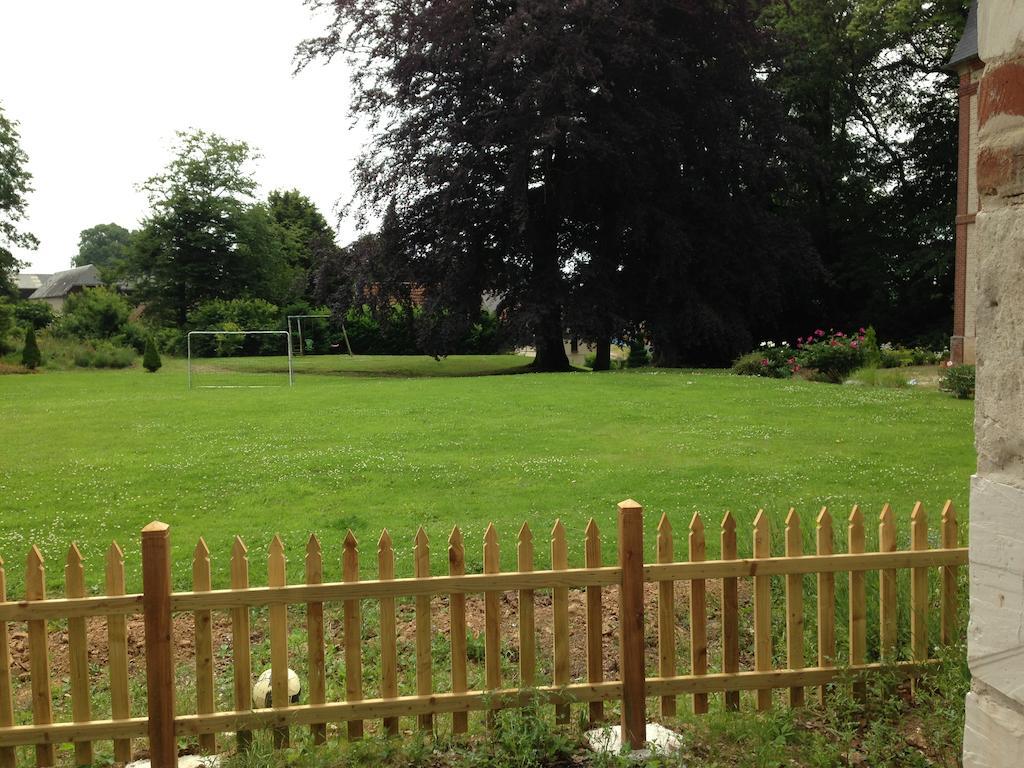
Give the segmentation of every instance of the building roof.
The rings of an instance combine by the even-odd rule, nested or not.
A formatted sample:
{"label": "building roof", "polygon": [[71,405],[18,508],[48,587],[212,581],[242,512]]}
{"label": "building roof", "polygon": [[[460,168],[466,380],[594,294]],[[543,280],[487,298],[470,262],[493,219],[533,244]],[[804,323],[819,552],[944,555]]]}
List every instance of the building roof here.
{"label": "building roof", "polygon": [[978,41],[978,4],[977,0],[973,0],[970,6],[968,15],[962,36],[955,49],[950,60],[946,66],[950,69],[954,69],[960,65],[979,58]]}
{"label": "building roof", "polygon": [[94,287],[102,285],[98,269],[91,264],[55,273],[28,298],[33,299],[60,298],[67,296],[74,288]]}
{"label": "building roof", "polygon": [[27,273],[18,273],[16,276],[16,286],[19,291],[34,291],[40,288],[53,276],[49,274]]}

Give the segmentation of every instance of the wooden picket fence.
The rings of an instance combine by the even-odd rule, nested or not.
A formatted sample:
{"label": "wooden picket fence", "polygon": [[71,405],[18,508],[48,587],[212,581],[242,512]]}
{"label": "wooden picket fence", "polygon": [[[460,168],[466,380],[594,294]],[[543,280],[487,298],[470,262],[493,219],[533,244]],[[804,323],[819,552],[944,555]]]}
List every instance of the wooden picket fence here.
{"label": "wooden picket fence", "polygon": [[[179,737],[196,737],[204,754],[217,751],[216,734],[232,732],[243,749],[257,729],[272,729],[276,746],[288,745],[290,727],[309,726],[317,744],[326,740],[326,724],[345,722],[349,739],[362,736],[365,720],[381,720],[385,733],[398,734],[400,716],[416,716],[420,729],[433,729],[435,716],[451,712],[453,733],[467,732],[469,711],[513,707],[540,698],[554,705],[557,721],[568,722],[572,703],[586,703],[592,723],[604,720],[604,701],[620,701],[623,732],[634,747],[643,743],[647,696],[659,699],[661,717],[675,715],[677,695],[690,695],[696,712],[707,712],[709,694],[723,692],[726,708],[738,709],[740,690],[756,690],[758,709],[771,707],[773,689],[787,689],[791,706],[804,704],[805,688],[814,686],[825,703],[828,684],[847,671],[857,680],[886,668],[912,679],[928,661],[928,568],[940,568],[941,642],[956,640],[957,568],[967,563],[967,549],[958,547],[956,514],[950,501],[942,511],[939,548],[929,548],[927,519],[921,503],[911,513],[911,549],[897,550],[894,515],[887,504],[879,517],[879,552],[865,552],[865,516],[854,506],[847,525],[847,552],[834,552],[833,522],[826,508],[816,517],[816,553],[804,554],[799,518],[792,509],[786,519],[784,555],[772,556],[767,515],[759,511],[753,525],[753,558],[739,560],[735,519],[727,513],[721,525],[721,560],[706,561],[704,525],[695,514],[688,530],[688,561],[677,561],[672,528],[664,515],[658,527],[656,564],[644,564],[643,508],[631,499],[618,505],[618,564],[603,565],[598,530],[592,519],[586,529],[584,568],[569,568],[566,529],[557,521],[551,535],[551,570],[535,571],[532,533],[524,524],[517,539],[518,571],[500,573],[497,531],[489,525],[483,543],[483,573],[466,575],[464,542],[457,526],[448,541],[449,575],[430,575],[428,540],[421,528],[414,542],[414,577],[394,579],[394,550],[386,529],[377,544],[378,579],[360,582],[357,543],[350,531],[343,544],[343,582],[323,583],[322,550],[315,536],[308,539],[304,585],[287,585],[283,543],[276,536],[270,544],[267,587],[250,587],[246,546],[237,538],[231,556],[231,589],[211,590],[210,555],[202,539],[195,551],[192,592],[172,592],[169,527],[154,521],[141,532],[143,593],[125,594],[123,554],[115,543],[107,553],[105,596],[86,596],[81,554],[72,545],[67,561],[65,598],[47,599],[42,556],[34,546],[29,554],[24,601],[8,601],[2,560],[0,564],[0,768],[15,768],[16,748],[34,746],[37,766],[54,765],[54,744],[73,743],[76,765],[92,763],[94,741],[112,740],[116,762],[130,760],[133,739],[148,738],[148,752],[155,768],[175,766]],[[879,646],[884,657],[897,643],[897,569],[910,569],[911,661],[893,664],[867,663],[866,572],[879,572]],[[196,713],[176,715],[172,616],[177,612],[195,615]],[[92,719],[86,623],[88,617],[107,617],[111,719]],[[273,707],[251,709],[250,611],[268,607]],[[47,645],[48,622],[67,621],[72,722],[53,723],[51,681]],[[10,622],[26,622],[30,664],[32,725],[15,725],[8,632]],[[324,603],[342,604],[346,698],[339,702],[326,702]],[[216,711],[211,614],[228,611],[232,623],[233,711]],[[309,704],[288,705],[288,605],[304,605],[308,654],[305,678]],[[146,717],[131,717],[126,619],[135,613],[144,616],[147,687]],[[483,592],[485,608],[484,690],[467,690],[466,594]],[[432,595],[449,595],[451,691],[432,691]],[[396,611],[396,597],[415,598],[415,695],[400,695]],[[362,601],[379,601],[380,697],[362,697]],[[517,591],[519,687],[502,688],[500,595]],[[620,680],[602,679],[602,589],[618,589]],[[535,591],[553,591],[553,674],[550,682],[537,680]],[[570,679],[569,589],[586,589],[586,682]],[[753,578],[754,670],[740,670],[738,579]],[[786,669],[772,668],[771,577],[785,577]],[[689,581],[689,674],[680,674],[676,653],[675,582]],[[841,670],[836,663],[835,578],[849,573],[849,653]],[[719,581],[721,592],[721,672],[708,666],[707,581]],[[817,577],[817,666],[805,667],[803,576]],[[657,676],[645,670],[644,583],[658,583]]]}

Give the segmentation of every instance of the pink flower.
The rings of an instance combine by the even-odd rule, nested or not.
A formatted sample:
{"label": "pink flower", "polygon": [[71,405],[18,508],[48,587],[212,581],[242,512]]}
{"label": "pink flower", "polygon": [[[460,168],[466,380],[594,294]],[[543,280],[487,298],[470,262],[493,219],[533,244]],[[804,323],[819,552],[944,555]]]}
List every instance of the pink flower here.
{"label": "pink flower", "polygon": [[769,361],[768,359],[764,359],[761,361],[761,365],[763,366],[767,366],[769,365]]}
{"label": "pink flower", "polygon": [[824,336],[825,334],[824,330],[820,329],[815,330],[815,335],[820,338]]}
{"label": "pink flower", "polygon": [[840,331],[836,333],[836,336],[843,338],[845,337],[845,334],[841,331]]}
{"label": "pink flower", "polygon": [[788,357],[787,363],[791,364],[795,363],[795,359],[794,357],[790,357],[789,359]]}
{"label": "pink flower", "polygon": [[865,334],[866,332],[865,328],[862,327],[858,329],[858,333],[861,334]]}
{"label": "pink flower", "polygon": [[838,345],[838,342],[834,339],[830,342],[830,346],[834,347]]}
{"label": "pink flower", "polygon": [[858,344],[859,343],[855,340],[854,340],[850,342],[851,349],[852,348],[857,348]]}

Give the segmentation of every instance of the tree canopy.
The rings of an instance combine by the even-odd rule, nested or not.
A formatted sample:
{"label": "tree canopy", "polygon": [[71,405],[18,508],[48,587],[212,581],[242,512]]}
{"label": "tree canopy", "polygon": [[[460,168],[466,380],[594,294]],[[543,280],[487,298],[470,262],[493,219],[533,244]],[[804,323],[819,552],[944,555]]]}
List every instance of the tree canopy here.
{"label": "tree canopy", "polygon": [[32,189],[31,182],[32,176],[27,167],[28,159],[21,147],[17,123],[6,116],[2,104],[0,104],[0,281],[7,282],[19,264],[11,249],[16,247],[34,249],[38,246],[38,239],[24,229],[24,219],[26,214],[27,198]]}
{"label": "tree canopy", "polygon": [[130,271],[138,282],[138,291],[147,304],[147,313],[165,316],[184,327],[189,311],[204,300],[254,296],[276,300],[286,294],[295,277],[294,267],[288,264],[284,232],[266,205],[256,201],[257,186],[251,168],[258,155],[248,144],[202,131],[179,132],[173,158],[164,171],[148,179],[141,187],[149,196],[151,212],[134,241]]}
{"label": "tree canopy", "polygon": [[72,259],[72,266],[77,267],[92,264],[98,268],[106,281],[115,279],[124,272],[128,265],[133,234],[127,229],[115,223],[99,224],[84,230],[80,233],[78,254]]}

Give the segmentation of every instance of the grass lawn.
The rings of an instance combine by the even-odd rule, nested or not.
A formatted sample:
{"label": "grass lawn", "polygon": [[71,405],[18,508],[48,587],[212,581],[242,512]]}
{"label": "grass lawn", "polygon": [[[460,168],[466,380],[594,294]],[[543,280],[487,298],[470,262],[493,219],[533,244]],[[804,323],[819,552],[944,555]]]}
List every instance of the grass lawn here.
{"label": "grass lawn", "polygon": [[[783,513],[792,505],[801,513],[809,543],[814,513],[827,503],[837,516],[837,537],[845,538],[842,519],[855,502],[867,512],[869,539],[875,536],[874,517],[885,500],[895,505],[904,545],[911,505],[920,498],[936,522],[943,500],[953,498],[966,531],[968,479],[975,466],[972,433],[973,404],[932,391],[832,385],[738,377],[718,372],[653,370],[537,375],[467,376],[473,372],[510,372],[524,365],[521,356],[449,359],[336,357],[301,360],[294,388],[186,390],[185,363],[169,359],[155,376],[141,370],[48,372],[32,376],[0,376],[0,553],[7,561],[9,593],[22,595],[24,556],[33,542],[44,551],[51,588],[61,586],[66,546],[75,539],[85,555],[87,583],[98,589],[103,582],[102,555],[113,538],[125,548],[130,588],[139,588],[138,532],[151,519],[171,524],[177,586],[188,586],[191,550],[201,534],[212,550],[215,585],[226,585],[229,547],[236,533],[249,544],[253,583],[264,582],[266,547],[275,531],[283,536],[290,559],[290,581],[300,580],[306,536],[315,531],[325,546],[326,579],[340,579],[340,542],[349,527],[361,541],[364,577],[371,577],[377,537],[385,525],[395,538],[399,575],[410,575],[412,539],[421,523],[431,539],[434,573],[446,571],[446,539],[454,522],[463,526],[470,569],[480,567],[482,534],[490,519],[499,527],[503,568],[514,566],[516,531],[525,519],[534,529],[539,567],[547,567],[547,532],[557,516],[566,522],[572,543],[571,564],[582,564],[582,529],[591,515],[599,522],[609,562],[615,555],[615,502],[632,496],[647,508],[647,546],[652,550],[657,519],[665,511],[677,532],[676,552],[685,551],[685,529],[694,510],[703,512],[709,529],[709,558],[717,554],[717,526],[724,509],[731,509],[741,523],[741,550],[750,552],[749,523],[760,506],[772,512],[773,540],[780,545]],[[266,369],[264,360],[231,362],[239,368]],[[242,373],[229,381],[247,383]]]}

